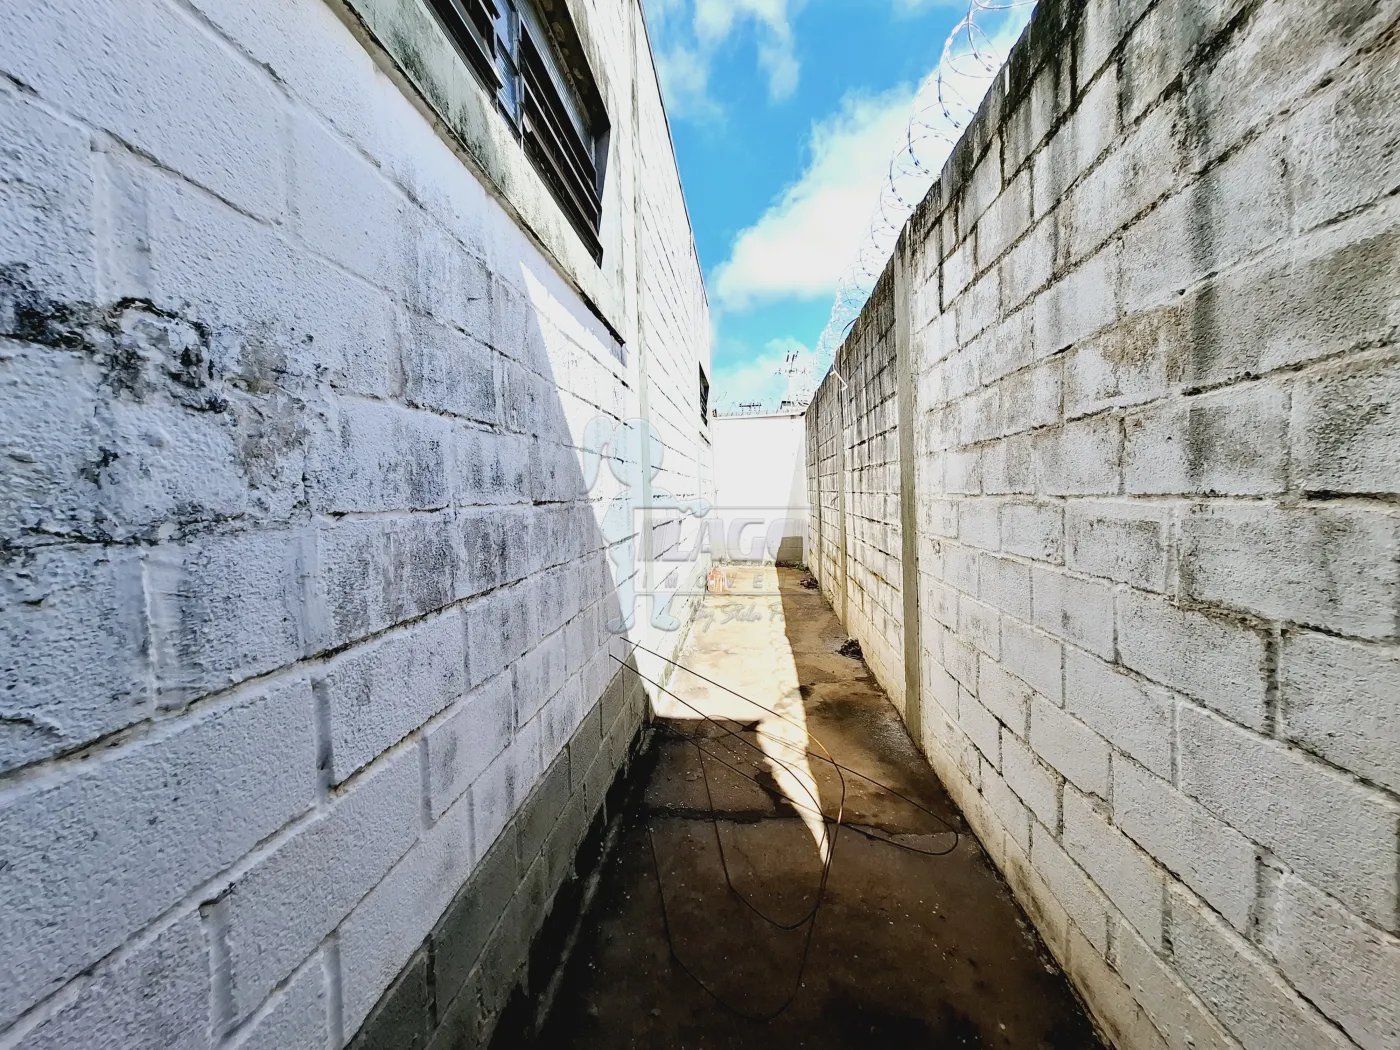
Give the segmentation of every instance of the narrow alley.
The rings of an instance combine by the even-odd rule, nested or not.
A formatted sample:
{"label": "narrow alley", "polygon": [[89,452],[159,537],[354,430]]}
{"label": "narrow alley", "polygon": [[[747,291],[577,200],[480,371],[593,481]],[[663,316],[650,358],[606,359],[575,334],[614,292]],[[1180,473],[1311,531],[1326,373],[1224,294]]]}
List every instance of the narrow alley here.
{"label": "narrow alley", "polygon": [[768,566],[731,567],[703,602],[657,704],[651,753],[637,774],[636,798],[620,821],[616,846],[537,1045],[541,1048],[909,1046],[1073,1050],[1102,1046],[1069,985],[904,729],[899,716],[846,638],[832,610],[802,570]]}
{"label": "narrow alley", "polygon": [[0,0],[0,1050],[1400,1050],[1400,0]]}

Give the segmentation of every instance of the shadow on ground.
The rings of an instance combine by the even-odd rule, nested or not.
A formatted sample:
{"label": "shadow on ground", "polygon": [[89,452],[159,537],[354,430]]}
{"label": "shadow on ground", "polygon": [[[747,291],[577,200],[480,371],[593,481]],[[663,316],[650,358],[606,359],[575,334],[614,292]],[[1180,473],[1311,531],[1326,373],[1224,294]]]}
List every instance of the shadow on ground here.
{"label": "shadow on ground", "polygon": [[[536,1045],[583,1048],[914,1047],[1061,1050],[1102,1047],[1078,1001],[862,661],[838,654],[845,634],[823,597],[800,586],[800,571],[770,568],[731,573],[735,593],[708,595],[659,708],[651,771],[625,821]],[[835,761],[885,786],[845,773],[824,760],[823,744]]]}

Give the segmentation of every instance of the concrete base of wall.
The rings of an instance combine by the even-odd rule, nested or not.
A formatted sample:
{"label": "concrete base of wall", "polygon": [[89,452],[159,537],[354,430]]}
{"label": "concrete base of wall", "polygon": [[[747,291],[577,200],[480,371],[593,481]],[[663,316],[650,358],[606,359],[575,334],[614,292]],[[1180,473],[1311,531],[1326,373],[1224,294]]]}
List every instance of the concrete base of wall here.
{"label": "concrete base of wall", "polygon": [[529,1032],[563,959],[589,895],[590,884],[606,853],[610,822],[620,812],[646,744],[647,701],[638,676],[621,668],[600,700],[471,875],[417,951],[375,1007],[351,1043],[352,1050],[466,1050],[501,1041],[495,1037]]}

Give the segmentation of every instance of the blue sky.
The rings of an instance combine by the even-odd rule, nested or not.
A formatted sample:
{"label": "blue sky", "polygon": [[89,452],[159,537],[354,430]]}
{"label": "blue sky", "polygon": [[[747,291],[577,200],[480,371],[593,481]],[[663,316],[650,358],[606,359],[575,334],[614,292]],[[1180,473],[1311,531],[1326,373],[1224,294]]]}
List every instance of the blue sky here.
{"label": "blue sky", "polygon": [[813,347],[829,316],[836,281],[860,244],[893,152],[907,123],[917,86],[937,64],[949,32],[968,9],[965,0],[646,0],[646,10],[713,316],[714,403],[723,408],[744,401],[777,399],[786,383],[773,373],[789,346]]}

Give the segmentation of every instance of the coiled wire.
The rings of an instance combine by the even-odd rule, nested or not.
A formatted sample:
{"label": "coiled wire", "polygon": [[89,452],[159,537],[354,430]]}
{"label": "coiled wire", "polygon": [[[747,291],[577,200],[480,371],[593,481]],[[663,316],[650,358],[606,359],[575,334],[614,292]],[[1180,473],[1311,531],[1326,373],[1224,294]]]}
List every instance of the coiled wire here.
{"label": "coiled wire", "polygon": [[[656,723],[662,732],[695,748],[703,778],[709,819],[728,892],[767,925],[782,932],[804,931],[803,947],[791,988],[774,1008],[758,1012],[738,1006],[719,992],[686,961],[675,942],[654,834],[649,821],[646,827],[661,906],[663,925],[672,959],[679,968],[714,1001],[737,1016],[760,1023],[776,1019],[792,1005],[801,987],[809,957],[818,915],[823,905],[839,832],[842,828],[910,853],[931,857],[945,856],[956,850],[962,836],[958,829],[923,805],[878,780],[838,762],[822,742],[796,721],[706,676],[636,642],[632,652],[642,651],[801,730],[811,745],[802,747],[752,726],[744,730],[794,752],[792,760],[814,759],[832,766],[841,787],[835,816],[827,814],[820,800],[794,768],[758,746],[741,733],[711,717],[667,687],[642,674],[630,660],[613,659],[652,687],[677,701],[697,716],[697,721],[706,722],[753,751],[765,762],[776,764],[789,773],[807,797],[807,802],[784,795],[782,802],[821,819],[826,842],[818,886],[812,907],[796,921],[783,921],[765,913],[735,886],[720,831],[705,758],[709,758],[772,795],[773,789],[706,746],[711,740],[683,731],[665,722]],[[869,829],[845,823],[847,774],[861,779],[912,806],[942,826],[952,839],[945,849],[923,849]]]}

